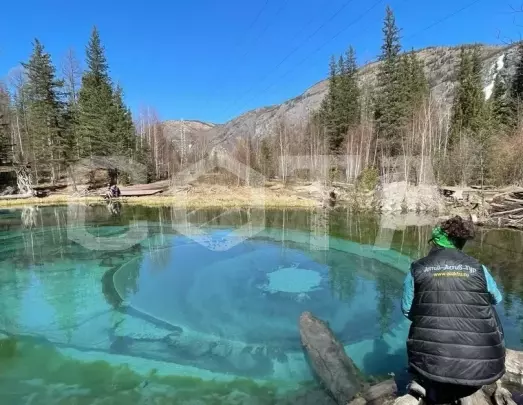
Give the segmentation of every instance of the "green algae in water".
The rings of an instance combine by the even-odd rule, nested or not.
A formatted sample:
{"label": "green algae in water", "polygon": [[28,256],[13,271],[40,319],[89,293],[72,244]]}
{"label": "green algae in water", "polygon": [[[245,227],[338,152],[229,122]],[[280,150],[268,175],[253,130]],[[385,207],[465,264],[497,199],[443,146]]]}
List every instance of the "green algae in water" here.
{"label": "green algae in water", "polygon": [[0,336],[0,359],[8,359],[14,357],[16,353],[17,349],[17,341],[15,337],[6,337]]}
{"label": "green algae in water", "polygon": [[97,404],[122,404],[138,403],[146,397],[152,404],[162,405],[199,403],[212,404],[274,404],[278,402],[277,386],[269,384],[259,384],[251,380],[238,379],[227,382],[213,381],[205,381],[197,378],[177,376],[160,376],[154,369],[147,375],[139,374],[125,365],[116,366],[104,361],[83,362],[64,355],[50,345],[37,344],[19,341],[17,355],[0,361],[0,391],[5,392],[16,392],[16,396],[10,395],[10,403],[17,403],[28,396],[33,396],[32,404],[45,404],[76,405],[91,404],[95,398]]}

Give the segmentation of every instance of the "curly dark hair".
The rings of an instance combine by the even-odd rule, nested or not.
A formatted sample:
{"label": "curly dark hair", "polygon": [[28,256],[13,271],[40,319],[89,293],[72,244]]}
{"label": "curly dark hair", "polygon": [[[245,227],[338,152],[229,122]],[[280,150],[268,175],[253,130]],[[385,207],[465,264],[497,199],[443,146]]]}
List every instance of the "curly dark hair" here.
{"label": "curly dark hair", "polygon": [[464,220],[461,216],[456,216],[445,221],[441,224],[441,228],[447,235],[457,246],[462,247],[469,240],[473,239],[475,236],[474,226],[471,220]]}

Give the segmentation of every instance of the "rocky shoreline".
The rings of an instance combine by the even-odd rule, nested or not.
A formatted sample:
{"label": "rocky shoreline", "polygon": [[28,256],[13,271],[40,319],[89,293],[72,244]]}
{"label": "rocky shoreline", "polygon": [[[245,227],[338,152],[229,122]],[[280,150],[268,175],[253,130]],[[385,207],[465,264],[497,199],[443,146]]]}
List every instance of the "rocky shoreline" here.
{"label": "rocky shoreline", "polygon": [[[327,324],[308,312],[301,314],[299,322],[302,343],[307,354],[312,367],[324,387],[324,396],[322,404],[353,405],[419,405],[419,400],[410,394],[398,396],[398,389],[395,380],[391,379],[375,384],[369,384],[343,349],[341,344]],[[473,395],[462,400],[462,405],[523,405],[523,352],[506,349],[506,374],[494,384],[484,387]]]}

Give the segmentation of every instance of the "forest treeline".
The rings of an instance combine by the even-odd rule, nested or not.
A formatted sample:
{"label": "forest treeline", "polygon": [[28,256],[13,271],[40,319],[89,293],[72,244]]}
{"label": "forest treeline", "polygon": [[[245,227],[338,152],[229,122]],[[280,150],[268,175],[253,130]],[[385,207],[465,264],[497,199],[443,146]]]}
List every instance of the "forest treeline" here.
{"label": "forest treeline", "polygon": [[[141,117],[141,122],[134,122],[130,109],[125,105],[122,87],[112,81],[109,71],[109,67],[99,33],[95,26],[86,47],[85,70],[72,49],[67,52],[58,70],[50,55],[39,40],[35,38],[29,59],[11,72],[7,80],[0,84],[0,158],[4,165],[11,164],[29,166],[34,182],[56,183],[68,176],[68,168],[80,161],[94,157],[118,156],[148,165],[150,181],[161,176],[154,159],[159,157],[159,145],[154,145],[151,129],[145,131],[144,126],[153,126],[159,121],[148,114],[147,121]],[[163,152],[169,149],[162,145]]]}
{"label": "forest treeline", "polygon": [[[353,47],[341,56],[332,56],[329,67],[329,89],[319,111],[314,111],[299,125],[290,125],[283,117],[261,136],[255,127],[230,143],[231,152],[238,161],[270,177],[278,176],[284,180],[301,174],[291,166],[292,156],[308,157],[306,177],[313,173],[324,178],[350,181],[371,174],[392,180],[399,179],[397,173],[415,183],[430,181],[449,184],[520,184],[523,178],[523,103],[523,44],[519,44],[515,75],[510,78],[497,73],[491,97],[485,98],[481,46],[471,45],[463,46],[455,75],[457,83],[452,107],[431,92],[424,67],[416,52],[403,50],[400,34],[393,11],[387,6],[383,27],[383,39],[376,83],[362,83]],[[73,50],[68,51],[58,69],[42,43],[35,39],[30,57],[0,85],[0,158],[2,162],[29,166],[35,182],[59,182],[67,176],[69,167],[82,159],[98,156],[118,156],[147,165],[149,181],[169,178],[182,167],[212,154],[212,140],[205,134],[186,139],[167,132],[153,108],[143,108],[134,118],[124,101],[123,89],[111,79],[109,66],[99,33],[95,27],[87,44],[83,64],[77,59]],[[320,156],[352,156],[343,169],[327,170]]]}
{"label": "forest treeline", "polygon": [[[328,92],[319,111],[313,112],[301,128],[291,127],[282,120],[271,136],[258,140],[243,139],[237,147],[237,156],[246,161],[245,155],[254,148],[250,159],[253,165],[267,175],[277,172],[284,178],[293,174],[292,164],[285,164],[297,155],[308,155],[311,163],[307,166],[317,173],[341,180],[353,181],[358,178],[375,178],[380,176],[387,181],[404,180],[414,183],[436,182],[449,185],[461,184],[492,185],[521,184],[523,180],[523,162],[520,158],[523,153],[523,43],[518,44],[513,77],[497,72],[491,93],[487,98],[482,73],[484,69],[480,45],[461,46],[459,63],[453,73],[456,83],[452,105],[431,90],[422,61],[414,51],[404,51],[401,43],[400,32],[392,9],[387,6],[383,29],[383,41],[379,58],[380,62],[375,83],[362,82],[357,66],[355,50],[350,46],[345,54],[331,57]],[[322,155],[349,157],[342,170],[325,170],[317,156]]]}

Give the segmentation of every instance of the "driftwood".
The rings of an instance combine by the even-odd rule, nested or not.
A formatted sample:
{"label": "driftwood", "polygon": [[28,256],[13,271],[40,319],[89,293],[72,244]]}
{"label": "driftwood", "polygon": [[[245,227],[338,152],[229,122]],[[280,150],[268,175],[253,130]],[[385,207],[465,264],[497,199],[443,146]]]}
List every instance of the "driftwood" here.
{"label": "driftwood", "polygon": [[33,197],[33,193],[28,193],[24,194],[20,194],[8,195],[0,196],[0,200],[10,200],[21,199],[25,199]]}
{"label": "driftwood", "polygon": [[[327,324],[308,312],[304,312],[300,318],[300,332],[302,343],[307,353],[311,366],[327,392],[339,405],[417,405],[421,402],[415,396],[408,394],[397,398],[397,388],[394,380],[385,381],[370,387],[365,383],[362,374],[347,355],[342,345]],[[520,404],[521,394],[523,390],[523,353],[507,349],[506,358],[506,373],[497,383],[484,387],[469,397],[461,399],[461,405],[513,405]],[[318,405],[329,401],[322,402],[318,400]]]}
{"label": "driftwood", "polygon": [[366,387],[361,373],[356,367],[352,361],[346,354],[343,346],[335,336],[327,324],[315,317],[309,312],[305,312],[301,316],[299,321],[301,340],[307,354],[312,367],[318,377],[323,383],[328,393],[335,399],[338,404],[344,404],[350,401]]}
{"label": "driftwood", "polygon": [[488,209],[486,217],[480,221],[484,225],[500,227],[505,227],[519,229],[523,229],[523,218],[521,215],[523,212],[523,192],[519,189],[514,189],[510,191],[494,195],[491,199],[486,199],[485,201],[488,205]]}

